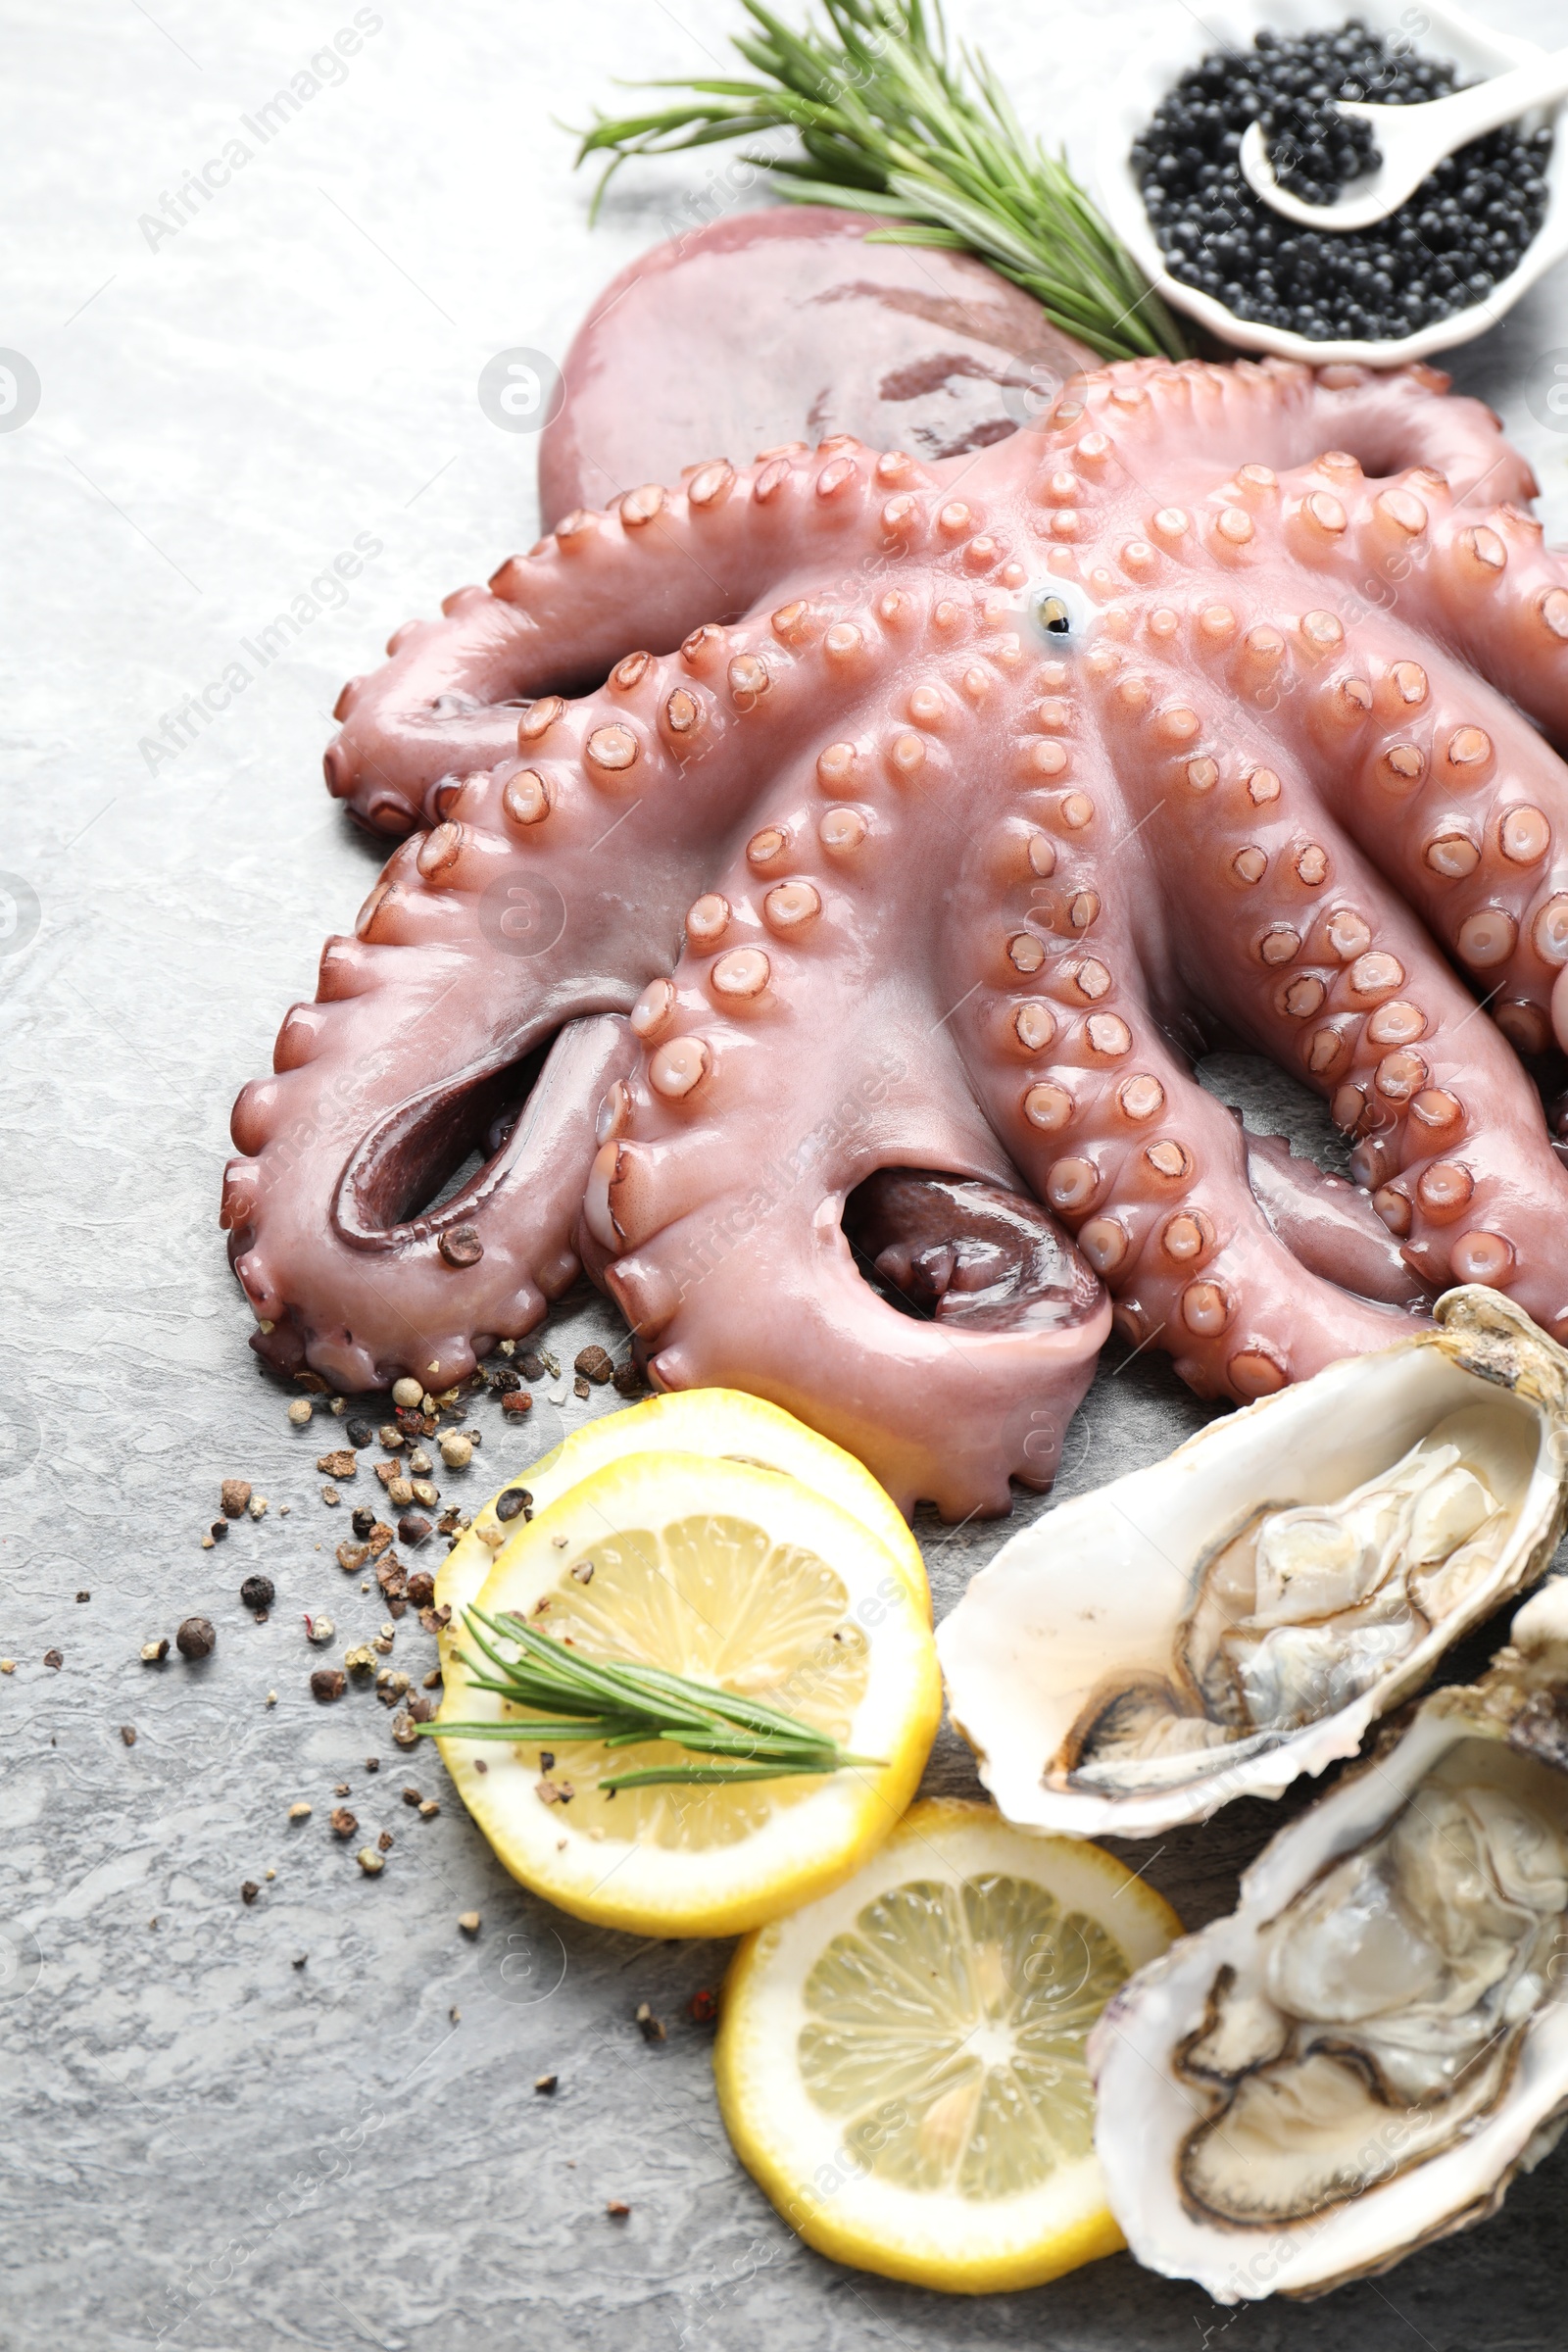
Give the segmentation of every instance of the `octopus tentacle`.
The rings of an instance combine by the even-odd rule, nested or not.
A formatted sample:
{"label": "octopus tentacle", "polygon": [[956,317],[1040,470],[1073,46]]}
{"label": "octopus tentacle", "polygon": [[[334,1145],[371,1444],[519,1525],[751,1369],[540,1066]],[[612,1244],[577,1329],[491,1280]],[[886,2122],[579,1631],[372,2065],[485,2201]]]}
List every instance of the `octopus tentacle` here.
{"label": "octopus tentacle", "polygon": [[1152,1020],[1139,976],[1149,949],[1123,904],[1101,910],[1083,951],[1051,956],[1038,929],[1012,933],[985,975],[998,992],[974,1017],[975,1075],[999,1135],[1035,1193],[1062,1219],[1117,1301],[1118,1329],[1137,1346],[1161,1338],[1187,1380],[1203,1394],[1254,1397],[1343,1353],[1388,1342],[1391,1312],[1318,1279],[1278,1238],[1248,1182],[1246,1142],[1231,1115],[1194,1083]]}
{"label": "octopus tentacle", "polygon": [[465,587],[443,601],[441,620],[406,622],[388,642],[389,664],[343,687],[334,714],[344,724],[323,758],[328,788],[373,829],[398,835],[440,818],[432,798],[451,782],[492,767],[516,746],[517,699],[579,690],[602,677],[633,643],[669,653],[695,628],[742,614],[795,567],[870,557],[887,537],[877,514],[891,489],[908,492],[932,476],[900,453],[878,456],[846,439],[810,451],[800,443],[739,470],[723,460],[691,468],[679,490],[645,484],[603,512],[569,514],[525,556],[507,560],[484,587]]}
{"label": "octopus tentacle", "polygon": [[[912,728],[869,742],[829,744],[816,767],[817,826],[804,796],[778,795],[767,831],[788,846],[763,874],[738,860],[717,872],[702,904],[721,910],[639,1010],[645,1053],[593,1167],[584,1209],[585,1250],[627,1314],[656,1382],[670,1389],[738,1377],[855,1447],[906,1506],[927,1495],[948,1515],[1005,1507],[1008,1477],[1049,1485],[1064,1431],[1109,1325],[1109,1301],[1049,1216],[1025,1218],[1037,1235],[1054,1233],[1062,1281],[1049,1296],[1025,1296],[1002,1328],[910,1320],[868,1287],[842,1227],[846,1200],[881,1170],[900,1167],[975,1178],[1017,1196],[1010,1164],[976,1109],[941,994],[909,989],[898,955],[908,914],[882,895],[895,811],[937,845],[951,830],[943,803],[956,776],[939,749],[938,724],[962,729],[961,708],[938,710],[919,700],[931,747],[911,764]],[[882,1402],[895,1385],[905,1404],[889,1417]],[[931,893],[941,897],[943,864],[931,858]]]}
{"label": "octopus tentacle", "polygon": [[[262,1351],[278,1363],[304,1361],[351,1385],[368,1386],[399,1369],[457,1378],[487,1340],[527,1330],[579,1270],[571,1240],[593,1145],[593,1113],[651,1028],[684,923],[693,938],[727,915],[723,898],[698,892],[717,839],[743,828],[747,767],[761,743],[781,762],[834,707],[864,696],[906,612],[834,619],[832,607],[798,600],[737,629],[701,628],[672,660],[628,656],[594,696],[537,702],[519,723],[526,750],[452,788],[441,823],[396,850],[360,915],[356,936],[325,956],[317,1004],[293,1008],[279,1035],[273,1079],[241,1095],[224,1214],[237,1270],[262,1323]],[[509,1110],[515,1127],[490,1140],[480,1174],[432,1215],[422,1200]],[[590,1014],[627,1014],[551,1055],[530,1096],[531,1058]],[[747,877],[770,874],[787,841],[760,827],[741,854]],[[603,886],[610,838],[639,877],[634,904]]]}
{"label": "octopus tentacle", "polygon": [[1365,1191],[1293,1153],[1287,1138],[1248,1132],[1244,1135],[1249,1185],[1267,1221],[1300,1264],[1329,1281],[1368,1298],[1409,1307],[1425,1302],[1431,1292],[1404,1260],[1394,1238],[1372,1208]]}
{"label": "octopus tentacle", "polygon": [[1157,485],[1167,503],[1205,491],[1234,464],[1239,450],[1249,462],[1277,469],[1303,465],[1327,450],[1347,453],[1369,472],[1392,473],[1408,466],[1429,466],[1447,476],[1461,494],[1484,482],[1489,499],[1528,499],[1536,494],[1535,475],[1503,439],[1497,418],[1480,402],[1444,396],[1448,378],[1421,365],[1390,373],[1338,366],[1315,371],[1295,362],[1171,363],[1151,360],[1121,364],[1075,379],[1055,414],[1050,446],[1078,448],[1103,475]]}

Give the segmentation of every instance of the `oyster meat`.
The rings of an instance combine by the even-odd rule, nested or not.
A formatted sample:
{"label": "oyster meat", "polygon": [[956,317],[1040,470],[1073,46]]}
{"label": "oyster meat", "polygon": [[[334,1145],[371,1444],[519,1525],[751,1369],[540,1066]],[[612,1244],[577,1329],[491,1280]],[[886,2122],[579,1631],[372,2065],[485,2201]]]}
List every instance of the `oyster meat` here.
{"label": "oyster meat", "polygon": [[1435,1326],[1376,1354],[1354,1358],[1210,1426],[1166,1460],[1058,1507],[1006,1544],[938,1632],[954,1720],[979,1752],[981,1777],[1015,1823],[1085,1835],[1152,1835],[1244,1794],[1275,1795],[1298,1775],[1354,1752],[1368,1724],[1421,1684],[1449,1642],[1544,1572],[1563,1526],[1568,1451],[1568,1356],[1504,1297],[1472,1287],[1439,1301]]}
{"label": "oyster meat", "polygon": [[1114,2213],[1140,2262],[1200,2282],[1224,2303],[1279,2292],[1308,2294],[1393,2264],[1418,2245],[1494,2211],[1514,2174],[1544,2156],[1568,2120],[1568,1579],[1555,1581],[1517,1614],[1511,1642],[1479,1686],[1439,1691],[1420,1705],[1410,1724],[1277,1838],[1244,1878],[1237,1912],[1178,1945],[1123,1988],[1090,2045],[1098,2098],[1097,2144]]}

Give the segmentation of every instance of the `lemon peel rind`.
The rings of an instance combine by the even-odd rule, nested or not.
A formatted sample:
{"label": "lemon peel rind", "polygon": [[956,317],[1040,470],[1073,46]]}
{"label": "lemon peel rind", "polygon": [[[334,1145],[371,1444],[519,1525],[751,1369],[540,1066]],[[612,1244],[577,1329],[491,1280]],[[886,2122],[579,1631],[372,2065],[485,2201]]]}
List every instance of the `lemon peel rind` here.
{"label": "lemon peel rind", "polygon": [[[634,1452],[710,1452],[719,1459],[743,1450],[747,1437],[771,1445],[782,1457],[774,1467],[840,1505],[885,1545],[930,1622],[931,1599],[922,1554],[900,1509],[859,1460],[778,1406],[740,1391],[704,1388],[659,1396],[589,1421],[529,1466],[504,1481],[478,1511],[441,1564],[436,1577],[435,1604],[450,1603],[455,1622],[486,1583],[499,1552],[483,1537],[502,1528],[494,1507],[502,1493],[525,1484],[542,1511],[585,1477]],[[709,1446],[700,1442],[705,1429],[721,1423],[724,1444]],[[453,1634],[442,1627],[437,1641],[444,1666]]]}
{"label": "lemon peel rind", "polygon": [[[855,2199],[856,2173],[823,2194],[803,2179],[803,2149],[790,2143],[779,2104],[747,2084],[749,2063],[757,2048],[776,2049],[781,2022],[762,2014],[760,2000],[792,1919],[759,1931],[740,1944],[724,1985],[713,2064],[720,2112],[737,2156],[786,2223],[814,2250],[844,2265],[940,2291],[967,2295],[1011,2291],[1048,2282],[1073,2269],[1124,2248],[1126,2240],[1106,2206],[1098,2162],[1092,2154],[1062,2169],[1049,2183],[988,2206],[978,2200],[965,2212],[981,2244],[970,2255],[944,2245],[917,2226],[938,2201],[877,2183],[884,2207],[906,2199],[910,2228],[877,2230]],[[1010,1867],[1052,1888],[1049,1859],[1068,1856],[1074,1875],[1099,1879],[1111,1932],[1133,1946],[1133,1966],[1143,1965],[1183,1932],[1172,1907],[1115,1858],[1089,1843],[1011,1831],[991,1804],[968,1799],[935,1798],[919,1802],[859,1872],[867,1901],[903,1876],[930,1876],[932,1843],[979,1831],[991,1841],[1005,1840]],[[818,1951],[849,1922],[820,1922]],[[1133,1911],[1108,1910],[1123,1894],[1131,1897]],[[990,1867],[983,1854],[968,1870]]]}
{"label": "lemon peel rind", "polygon": [[[791,1512],[809,1521],[838,1561],[857,1559],[859,1590],[873,1592],[891,1612],[890,1591],[908,1604],[884,1637],[887,1644],[846,1744],[889,1759],[880,1770],[845,1767],[753,1836],[692,1855],[665,1850],[659,1853],[660,1898],[617,1892],[615,1875],[639,1849],[635,1839],[591,1845],[558,1810],[531,1817],[532,1791],[518,1814],[507,1744],[441,1733],[441,1720],[467,1721],[500,1712],[499,1700],[474,1689],[453,1648],[435,1739],[459,1794],[503,1867],[521,1884],[577,1919],[633,1934],[691,1938],[743,1934],[815,1901],[855,1875],[904,1818],[941,1721],[942,1686],[931,1632],[895,1559],[859,1520],[822,1494],[792,1480]],[[612,1525],[615,1503],[646,1493],[649,1474],[692,1481],[691,1508],[761,1506],[779,1501],[778,1473],[715,1456],[624,1454],[567,1488],[494,1556],[479,1599],[490,1610],[515,1605],[497,1591],[533,1576],[540,1591],[557,1582],[567,1553],[549,1540],[585,1514]],[[732,1885],[720,1895],[683,1894],[680,1881],[706,1875],[720,1884],[727,1868]],[[563,1833],[569,1840],[563,1856],[554,1842]]]}

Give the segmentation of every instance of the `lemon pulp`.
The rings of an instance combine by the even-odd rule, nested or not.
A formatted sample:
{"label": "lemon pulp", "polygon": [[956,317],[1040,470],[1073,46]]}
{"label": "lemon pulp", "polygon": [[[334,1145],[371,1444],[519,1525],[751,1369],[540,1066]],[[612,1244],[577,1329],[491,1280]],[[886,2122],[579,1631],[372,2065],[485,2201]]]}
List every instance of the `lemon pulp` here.
{"label": "lemon pulp", "polygon": [[969,2199],[993,2199],[1037,2186],[1061,2164],[1081,2161],[1093,2147],[1093,2099],[1083,2046],[1097,2016],[1131,1971],[1124,1951],[1102,1926],[1080,1911],[1066,1911],[1046,1886],[1011,1875],[986,1874],[952,1885],[914,1879],[881,1894],[830,1942],[808,1977],[804,2002],[811,2017],[796,2043],[801,2077],[814,2104],[843,2124],[845,2142],[873,2173],[913,2192],[952,2189]]}

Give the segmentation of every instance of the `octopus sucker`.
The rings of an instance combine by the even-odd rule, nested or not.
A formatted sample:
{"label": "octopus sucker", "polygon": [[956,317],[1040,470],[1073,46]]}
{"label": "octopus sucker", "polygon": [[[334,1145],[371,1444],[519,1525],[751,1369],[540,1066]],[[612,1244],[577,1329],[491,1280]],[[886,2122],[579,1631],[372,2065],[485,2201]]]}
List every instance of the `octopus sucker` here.
{"label": "octopus sucker", "polygon": [[[1568,571],[1521,510],[1535,483],[1488,413],[1429,371],[1132,362],[1080,376],[1035,428],[948,459],[875,450],[853,436],[722,452],[557,517],[548,537],[394,635],[388,664],[344,688],[326,779],[363,824],[403,839],[349,937],[328,943],[315,1002],[285,1018],[271,1075],[239,1098],[222,1215],[267,1358],[352,1387],[470,1363],[477,1341],[522,1335],[582,1267],[620,1301],[656,1384],[733,1383],[785,1404],[860,1453],[906,1506],[928,1497],[950,1516],[1006,1508],[1009,1479],[1045,1485],[1115,1310],[1130,1344],[1162,1347],[1200,1393],[1247,1401],[1392,1338],[1449,1282],[1489,1283],[1560,1329],[1568,1188],[1526,1065],[1568,1037],[1568,895],[1554,862],[1568,823],[1568,775],[1542,733],[1568,733]],[[1356,1186],[1339,1186],[1245,1136],[1171,1041],[1221,1025],[1318,1089],[1352,1141]]]}

